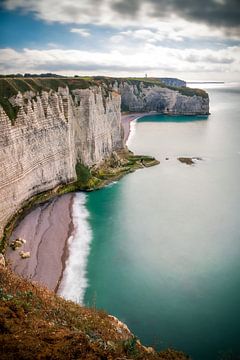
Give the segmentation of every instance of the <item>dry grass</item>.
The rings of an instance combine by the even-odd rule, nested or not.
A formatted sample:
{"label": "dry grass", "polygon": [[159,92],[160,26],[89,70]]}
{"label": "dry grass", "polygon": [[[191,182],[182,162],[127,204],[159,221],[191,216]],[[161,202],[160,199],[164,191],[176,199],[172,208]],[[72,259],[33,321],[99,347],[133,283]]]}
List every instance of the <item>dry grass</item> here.
{"label": "dry grass", "polygon": [[8,269],[1,269],[0,276],[0,356],[1,360],[22,359],[90,359],[168,359],[188,359],[183,353],[168,349],[162,353],[150,352],[144,348],[128,330],[121,327],[103,311],[82,307],[70,301],[65,300],[57,296],[52,292],[35,284],[27,281],[13,273]]}

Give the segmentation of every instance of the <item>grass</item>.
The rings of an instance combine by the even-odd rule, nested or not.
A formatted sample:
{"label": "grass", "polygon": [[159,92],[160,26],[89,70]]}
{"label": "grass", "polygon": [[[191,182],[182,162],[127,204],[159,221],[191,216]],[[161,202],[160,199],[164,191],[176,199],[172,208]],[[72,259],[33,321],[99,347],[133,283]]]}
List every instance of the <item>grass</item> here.
{"label": "grass", "polygon": [[19,277],[5,267],[0,273],[0,356],[1,360],[30,359],[82,359],[86,360],[109,359],[137,359],[141,360],[152,359],[184,360],[189,358],[181,352],[170,349],[158,353],[153,350],[145,349],[133,334],[121,327],[121,332],[117,324],[105,311],[87,308],[65,300],[46,289]]}
{"label": "grass", "polygon": [[[193,96],[200,96],[204,98],[208,98],[208,93],[201,89],[196,89],[185,87],[177,87],[169,86],[165,84],[160,80],[156,78],[142,78],[138,77],[132,78],[133,77],[129,77],[127,78],[117,78],[116,80],[122,81],[126,81],[131,84],[135,85],[139,88],[140,83],[142,83],[146,86],[152,86],[156,85],[163,88],[167,88],[171,90],[177,91],[183,95],[192,97]],[[113,82],[116,79],[112,79]],[[110,80],[109,79],[108,77],[108,83]]]}

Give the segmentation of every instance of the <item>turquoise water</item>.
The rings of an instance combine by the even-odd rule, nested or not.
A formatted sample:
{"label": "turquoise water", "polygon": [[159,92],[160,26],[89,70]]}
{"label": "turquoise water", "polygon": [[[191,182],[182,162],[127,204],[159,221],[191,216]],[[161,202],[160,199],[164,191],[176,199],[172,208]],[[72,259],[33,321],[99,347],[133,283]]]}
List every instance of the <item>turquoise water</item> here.
{"label": "turquoise water", "polygon": [[[159,166],[138,171],[127,176],[119,182],[102,190],[87,195],[86,203],[92,235],[91,249],[88,259],[87,271],[88,285],[84,300],[85,304],[94,305],[107,311],[125,322],[144,344],[153,345],[160,349],[170,346],[185,351],[195,360],[234,359],[240,354],[240,333],[239,329],[240,315],[240,127],[240,112],[239,108],[240,88],[235,85],[225,85],[207,89],[211,100],[211,115],[207,117],[183,117],[155,116],[143,118],[136,122],[129,146],[135,153],[152,155],[161,161]],[[196,156],[203,158],[193,166],[182,164],[177,160],[177,156]]]}

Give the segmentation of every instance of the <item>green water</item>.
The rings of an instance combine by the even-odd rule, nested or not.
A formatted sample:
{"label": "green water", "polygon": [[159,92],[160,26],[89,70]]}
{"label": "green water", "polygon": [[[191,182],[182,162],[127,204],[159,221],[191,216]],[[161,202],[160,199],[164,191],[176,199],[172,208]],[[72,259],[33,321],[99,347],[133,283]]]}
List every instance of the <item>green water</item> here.
{"label": "green water", "polygon": [[[159,166],[138,171],[127,176],[116,184],[103,190],[88,194],[86,205],[90,215],[89,220],[92,232],[91,250],[88,258],[87,275],[89,285],[85,294],[85,304],[94,304],[123,320],[145,345],[153,345],[160,349],[170,346],[185,351],[195,360],[236,359],[240,352],[240,333],[239,329],[240,315],[240,125],[239,97],[240,91],[237,85],[212,88],[208,89],[211,100],[211,114],[208,118],[155,116],[141,119],[136,123],[134,134],[128,147],[136,153],[152,155],[162,161]],[[193,166],[182,164],[177,160],[177,156],[196,156],[204,158]]]}

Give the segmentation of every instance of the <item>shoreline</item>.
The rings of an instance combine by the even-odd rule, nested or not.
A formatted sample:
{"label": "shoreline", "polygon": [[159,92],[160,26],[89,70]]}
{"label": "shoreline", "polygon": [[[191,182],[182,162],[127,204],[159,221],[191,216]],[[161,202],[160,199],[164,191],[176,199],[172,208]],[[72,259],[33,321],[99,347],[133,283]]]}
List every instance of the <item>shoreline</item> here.
{"label": "shoreline", "polygon": [[64,272],[66,268],[66,263],[68,259],[69,255],[69,248],[68,241],[70,237],[73,233],[74,229],[73,216],[73,207],[74,197],[74,193],[70,194],[72,195],[68,205],[68,209],[69,213],[70,221],[68,225],[68,232],[65,241],[61,258],[61,274],[59,278],[56,286],[54,290],[55,293],[57,294],[59,290],[61,283],[63,279]]}
{"label": "shoreline", "polygon": [[[70,254],[68,240],[70,236],[74,233],[75,227],[74,229],[73,216],[73,208],[74,196],[73,196],[71,201],[69,204],[69,213],[71,217],[71,222],[69,225],[69,229],[68,236],[66,239],[61,260],[62,262],[62,268],[61,275],[54,291],[55,291],[56,294],[60,290],[59,296],[60,294],[61,296],[61,289],[64,272],[66,268],[66,264]],[[124,131],[124,144],[126,145],[130,135],[131,129],[131,122],[148,114],[144,113],[128,113],[130,114],[125,114],[121,115],[121,120]]]}
{"label": "shoreline", "polygon": [[[57,293],[61,289],[61,285],[69,256],[69,248],[68,241],[74,230],[74,226],[72,214],[73,210],[74,193],[71,193],[58,196],[43,203],[38,205],[27,213],[12,232],[8,242],[9,243],[17,238],[22,238],[26,240],[26,244],[24,244],[19,248],[13,251],[7,244],[6,249],[6,257],[13,271],[22,276],[33,281],[36,281]],[[151,115],[148,113],[122,113],[122,124],[124,131],[124,143],[126,144],[131,132],[131,122],[144,116]],[[22,259],[19,251],[30,252],[30,257],[26,259]]]}
{"label": "shoreline", "polygon": [[126,144],[129,138],[129,137],[131,130],[131,122],[145,116],[153,115],[150,113],[122,113],[121,118],[122,125],[124,130],[124,144]]}

